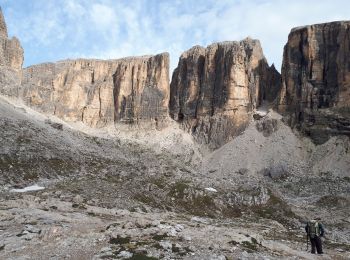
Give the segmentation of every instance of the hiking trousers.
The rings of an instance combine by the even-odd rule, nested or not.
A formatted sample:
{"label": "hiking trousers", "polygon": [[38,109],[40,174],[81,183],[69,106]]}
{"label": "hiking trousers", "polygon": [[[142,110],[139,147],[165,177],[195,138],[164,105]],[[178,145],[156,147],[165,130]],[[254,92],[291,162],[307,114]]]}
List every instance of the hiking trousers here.
{"label": "hiking trousers", "polygon": [[311,246],[311,253],[314,254],[315,254],[316,249],[318,254],[323,254],[322,245],[322,241],[320,237],[318,236],[313,237],[315,238],[310,238]]}

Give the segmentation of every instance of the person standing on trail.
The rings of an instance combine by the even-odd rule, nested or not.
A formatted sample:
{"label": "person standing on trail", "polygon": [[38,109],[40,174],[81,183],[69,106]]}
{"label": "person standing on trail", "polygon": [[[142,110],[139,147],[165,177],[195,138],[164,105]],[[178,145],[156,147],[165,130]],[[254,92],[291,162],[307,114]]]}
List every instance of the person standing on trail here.
{"label": "person standing on trail", "polygon": [[318,254],[323,254],[322,246],[322,242],[321,237],[325,236],[324,235],[324,229],[321,223],[319,223],[320,219],[321,218],[317,218],[314,220],[309,221],[305,227],[305,230],[309,240],[310,238],[311,248],[311,253],[314,254],[315,254],[315,249],[316,249]]}

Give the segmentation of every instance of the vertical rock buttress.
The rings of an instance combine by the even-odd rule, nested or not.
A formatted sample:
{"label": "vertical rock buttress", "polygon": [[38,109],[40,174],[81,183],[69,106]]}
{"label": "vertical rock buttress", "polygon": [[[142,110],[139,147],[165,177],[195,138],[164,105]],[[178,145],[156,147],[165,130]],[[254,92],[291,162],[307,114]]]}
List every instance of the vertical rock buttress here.
{"label": "vertical rock buttress", "polygon": [[23,50],[18,39],[14,37],[10,39],[8,36],[7,28],[3,14],[0,7],[0,83],[0,93],[5,95],[12,96],[18,96],[18,92],[20,87],[21,81],[21,73],[23,61]]}
{"label": "vertical rock buttress", "polygon": [[213,148],[219,147],[244,130],[248,124],[251,118],[252,111],[264,101],[273,101],[276,97],[280,87],[280,76],[273,66],[269,67],[262,51],[259,41],[248,38],[240,42],[225,42],[212,44],[206,48],[195,46],[181,55],[178,66],[174,71],[170,88],[170,103],[169,108],[171,117],[181,123],[185,129],[189,130],[199,142],[208,144]]}
{"label": "vertical rock buttress", "polygon": [[282,71],[282,88],[279,97],[279,111],[284,113],[290,125],[299,129],[308,136],[310,136],[315,143],[320,144],[328,140],[331,135],[337,135],[341,134],[350,135],[350,21],[343,21],[305,26],[292,29],[289,35],[287,43],[284,48]]}

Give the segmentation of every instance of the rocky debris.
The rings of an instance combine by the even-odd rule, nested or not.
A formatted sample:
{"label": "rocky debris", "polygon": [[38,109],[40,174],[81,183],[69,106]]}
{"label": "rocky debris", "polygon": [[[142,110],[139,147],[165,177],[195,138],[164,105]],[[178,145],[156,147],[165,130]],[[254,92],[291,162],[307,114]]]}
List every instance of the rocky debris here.
{"label": "rocky debris", "polygon": [[114,258],[115,256],[115,255],[112,248],[110,247],[105,247],[101,248],[100,252],[97,256],[96,254],[93,259],[103,259]]}
{"label": "rocky debris", "polygon": [[24,69],[22,81],[23,88],[20,95],[27,105],[43,112],[54,115],[67,121],[82,122],[92,127],[102,127],[114,123],[125,123],[133,125],[141,124],[159,128],[166,126],[164,122],[168,114],[169,84],[168,74],[169,68],[169,56],[166,52],[155,56],[134,57],[117,60],[72,60],[36,65]]}
{"label": "rocky debris", "polygon": [[63,124],[55,122],[53,122],[49,119],[46,119],[44,122],[54,128],[58,130],[63,130]]}
{"label": "rocky debris", "polygon": [[[68,202],[56,197],[57,191],[66,192],[52,183],[45,192],[29,195],[13,195],[12,199],[0,199],[3,212],[0,216],[1,225],[0,240],[5,245],[0,252],[0,258],[9,259],[29,258],[34,259],[44,258],[95,259],[242,259],[291,259],[300,258],[311,259],[309,253],[299,249],[305,247],[305,242],[299,228],[291,229],[273,220],[248,214],[243,217],[227,218],[201,218],[196,216],[180,213],[155,210],[151,212],[135,212],[118,208],[105,208],[100,203],[96,206],[88,205],[88,211],[80,211],[72,210],[69,202],[75,198],[76,194],[69,195]],[[336,259],[340,257],[348,257],[346,249],[346,241],[333,245],[325,243],[327,251],[326,259]],[[24,225],[22,232],[29,233],[21,237],[15,236],[24,222],[32,222]],[[44,205],[56,205],[57,209],[53,211],[43,209]],[[173,229],[177,232],[176,236],[167,235],[167,231]],[[328,224],[328,234],[332,233],[332,227]],[[9,193],[2,193],[0,198],[7,197]],[[33,235],[32,239],[24,239],[29,234]],[[328,238],[334,243],[340,239]],[[86,192],[92,192],[90,187]]]}
{"label": "rocky debris", "polygon": [[276,119],[272,119],[266,118],[267,119],[260,120],[256,123],[256,127],[259,132],[262,132],[265,137],[266,137],[270,136],[273,132],[277,131],[278,127],[278,122]]}
{"label": "rocky debris", "polygon": [[279,163],[279,164],[271,166],[272,167],[262,169],[259,173],[260,173],[265,176],[269,177],[273,180],[279,180],[287,178],[289,175],[290,177],[290,172],[288,169],[287,165],[283,163]]}
{"label": "rocky debris", "polygon": [[23,229],[21,233],[17,234],[17,237],[20,237],[26,240],[31,240],[36,237],[41,233],[41,229],[38,228],[31,225],[26,225],[24,229]]}
{"label": "rocky debris", "polygon": [[350,21],[341,21],[294,28],[289,34],[288,41],[284,48],[282,71],[282,87],[279,100],[279,110],[289,116],[285,119],[292,127],[296,127],[312,139],[317,145],[325,142],[333,135],[350,135],[350,105],[349,101],[350,89],[350,69],[347,61],[350,56],[350,35],[349,31],[350,25]]}
{"label": "rocky debris", "polygon": [[253,110],[265,100],[273,101],[276,97],[280,87],[280,76],[273,66],[269,67],[262,51],[259,41],[248,38],[240,42],[225,42],[212,44],[206,48],[196,46],[183,53],[180,58],[178,66],[174,71],[170,88],[170,115],[194,135],[199,142],[209,144],[214,148],[219,147],[244,130],[248,124]]}
{"label": "rocky debris", "polygon": [[[257,173],[262,169],[269,168],[279,163],[284,163],[290,166],[290,171],[298,175],[308,171],[309,164],[314,165],[318,159],[308,161],[310,154],[307,152],[309,144],[305,144],[294,132],[279,119],[275,112],[271,111],[264,117],[258,121],[252,120],[244,133],[211,154],[204,163],[204,176],[210,176],[213,178],[226,178],[233,182],[237,182],[237,188],[241,186],[250,183],[255,184],[263,176]],[[217,171],[209,172],[213,169]]]}

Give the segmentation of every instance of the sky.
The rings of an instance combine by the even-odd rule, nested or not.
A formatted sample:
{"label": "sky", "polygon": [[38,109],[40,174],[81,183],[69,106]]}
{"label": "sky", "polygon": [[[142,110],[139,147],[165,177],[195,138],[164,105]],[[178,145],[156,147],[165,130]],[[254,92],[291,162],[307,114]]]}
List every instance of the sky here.
{"label": "sky", "polygon": [[287,40],[291,28],[304,25],[340,20],[350,20],[350,0],[333,0],[329,1],[321,0],[253,0],[249,1],[235,0],[58,0],[0,0],[0,2],[7,24],[9,35],[19,38],[25,53],[24,67],[45,62],[51,62],[71,58],[85,58],[114,59],[130,56],[149,55],[165,52],[170,52],[170,65],[171,71],[175,68],[181,53],[195,45],[206,46],[214,42],[227,41],[238,41],[248,37],[260,40],[265,56],[270,64],[274,63],[277,69],[280,70],[282,59],[283,47]]}

